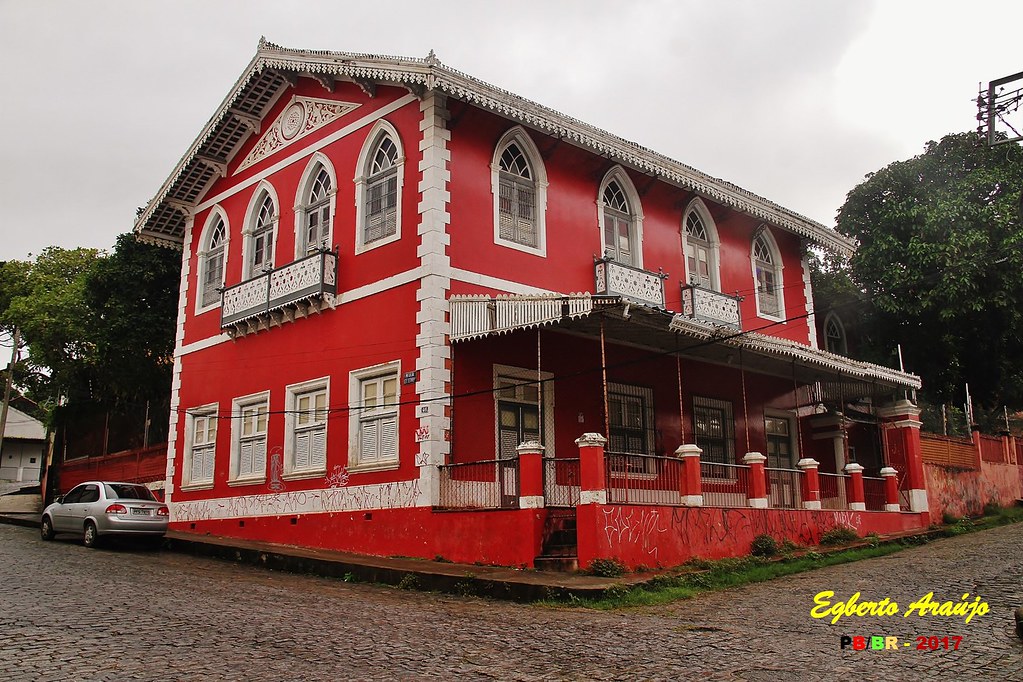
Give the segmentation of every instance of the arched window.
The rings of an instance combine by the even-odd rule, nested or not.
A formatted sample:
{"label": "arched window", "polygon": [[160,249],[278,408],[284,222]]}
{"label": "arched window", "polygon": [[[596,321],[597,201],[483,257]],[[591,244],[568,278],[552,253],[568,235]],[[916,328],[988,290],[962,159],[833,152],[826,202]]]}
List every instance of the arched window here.
{"label": "arched window", "polygon": [[683,236],[687,272],[690,283],[718,291],[721,291],[720,275],[718,267],[719,242],[717,236],[716,227],[707,209],[701,200],[695,199],[685,213]]}
{"label": "arched window", "polygon": [[261,189],[257,194],[254,213],[251,214],[248,240],[247,277],[252,278],[273,268],[274,242],[274,230],[278,217],[274,198],[267,189]]}
{"label": "arched window", "polygon": [[844,355],[848,355],[847,337],[841,320],[833,313],[829,313],[825,319],[824,325],[825,347],[827,351],[835,354]]}
{"label": "arched window", "polygon": [[782,271],[781,260],[777,247],[766,226],[762,226],[755,235],[752,244],[751,258],[756,286],[756,298],[758,314],[766,317],[779,318],[783,317]]}
{"label": "arched window", "polygon": [[398,133],[390,123],[380,120],[367,137],[358,161],[358,174],[355,179],[356,187],[357,232],[356,254],[400,239],[401,223],[401,193],[403,182],[404,157]]}
{"label": "arched window", "polygon": [[309,192],[305,209],[305,231],[303,241],[303,251],[307,254],[319,248],[326,248],[329,231],[331,211],[330,199],[332,186],[330,176],[323,167],[319,167]]}
{"label": "arched window", "polygon": [[505,133],[497,143],[491,166],[492,172],[492,190],[494,194],[494,239],[496,244],[542,256],[546,256],[545,216],[547,179],[542,157],[528,133],[520,126],[516,126]]}
{"label": "arched window", "polygon": [[602,184],[599,204],[603,237],[603,249],[605,254],[624,264],[642,267],[641,231],[642,217],[637,193],[622,169],[616,168],[609,172]]}
{"label": "arched window", "polygon": [[227,235],[225,223],[220,215],[216,213],[205,232],[205,242],[200,253],[201,266],[199,303],[202,309],[219,303],[224,280]]}

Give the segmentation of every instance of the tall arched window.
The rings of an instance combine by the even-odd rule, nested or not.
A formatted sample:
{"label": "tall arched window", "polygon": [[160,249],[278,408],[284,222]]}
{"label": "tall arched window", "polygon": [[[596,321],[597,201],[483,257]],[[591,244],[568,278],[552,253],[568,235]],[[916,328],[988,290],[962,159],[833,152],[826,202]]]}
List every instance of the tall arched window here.
{"label": "tall arched window", "polygon": [[394,127],[386,121],[380,120],[367,137],[357,163],[358,173],[355,179],[356,189],[356,253],[377,247],[401,238],[401,194],[403,182],[404,157],[399,137]]}
{"label": "tall arched window", "polygon": [[268,190],[262,188],[257,194],[255,205],[256,209],[250,219],[248,241],[247,278],[254,277],[273,268],[274,260],[274,229],[278,218],[275,200]]}
{"label": "tall arched window", "polygon": [[495,146],[495,154],[492,164],[492,187],[495,203],[494,215],[495,243],[541,256],[546,256],[545,217],[547,179],[542,158],[528,133],[519,125],[504,134]]}
{"label": "tall arched window", "polygon": [[227,235],[226,228],[223,218],[219,214],[214,216],[213,220],[205,232],[205,242],[200,253],[201,265],[199,305],[203,308],[219,303],[224,280]]}
{"label": "tall arched window", "polygon": [[633,214],[624,190],[617,179],[612,179],[604,188],[601,200],[605,254],[611,256],[618,262],[629,265],[635,265],[634,254],[638,245],[634,227]]}
{"label": "tall arched window", "polygon": [[304,233],[300,241],[302,254],[308,254],[320,248],[328,248],[329,229],[331,222],[331,210],[332,184],[330,176],[322,166],[318,166],[307,196],[304,211]]}
{"label": "tall arched window", "polygon": [[755,235],[752,244],[751,258],[756,285],[756,298],[758,314],[762,316],[777,318],[783,317],[782,273],[780,253],[767,227],[763,225]]}
{"label": "tall arched window", "polygon": [[832,312],[826,316],[824,324],[825,348],[829,352],[841,355],[848,355],[847,339],[843,324],[839,318]]}
{"label": "tall arched window", "polygon": [[690,205],[685,214],[683,231],[687,273],[690,283],[718,291],[721,291],[720,275],[718,267],[718,259],[719,243],[715,226],[709,212],[701,200],[695,199]]}

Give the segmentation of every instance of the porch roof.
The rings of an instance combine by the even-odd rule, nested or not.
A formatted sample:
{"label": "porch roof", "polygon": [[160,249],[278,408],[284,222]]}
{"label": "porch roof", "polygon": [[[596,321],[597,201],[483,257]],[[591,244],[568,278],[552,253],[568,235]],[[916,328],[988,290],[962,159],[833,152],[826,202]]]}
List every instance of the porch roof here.
{"label": "porch roof", "polygon": [[566,332],[599,338],[602,328],[606,339],[672,356],[677,353],[685,357],[793,379],[805,386],[812,386],[809,397],[817,402],[885,395],[897,391],[921,388],[920,376],[838,355],[803,344],[753,331],[735,331],[664,310],[632,304],[616,296],[540,294],[536,295],[456,296],[451,297],[451,341],[459,342],[554,324]]}

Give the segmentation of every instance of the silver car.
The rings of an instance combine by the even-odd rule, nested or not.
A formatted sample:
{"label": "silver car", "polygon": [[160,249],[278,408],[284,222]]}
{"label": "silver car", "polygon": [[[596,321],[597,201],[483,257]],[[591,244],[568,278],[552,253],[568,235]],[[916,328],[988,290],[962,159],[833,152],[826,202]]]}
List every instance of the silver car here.
{"label": "silver car", "polygon": [[50,540],[58,533],[73,533],[81,535],[85,547],[96,548],[104,536],[127,536],[161,538],[167,530],[169,511],[165,504],[157,500],[146,486],[134,483],[91,481],[80,484],[45,508],[42,514],[40,526],[42,540]]}

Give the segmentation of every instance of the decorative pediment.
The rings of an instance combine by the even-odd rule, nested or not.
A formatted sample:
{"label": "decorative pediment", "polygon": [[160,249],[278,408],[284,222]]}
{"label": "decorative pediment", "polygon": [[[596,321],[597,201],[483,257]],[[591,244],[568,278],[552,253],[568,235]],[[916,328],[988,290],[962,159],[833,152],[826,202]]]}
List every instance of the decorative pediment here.
{"label": "decorative pediment", "polygon": [[308,97],[294,96],[288,105],[259,140],[247,157],[242,161],[235,172],[241,171],[299,140],[318,129],[351,112],[361,105],[354,103]]}

